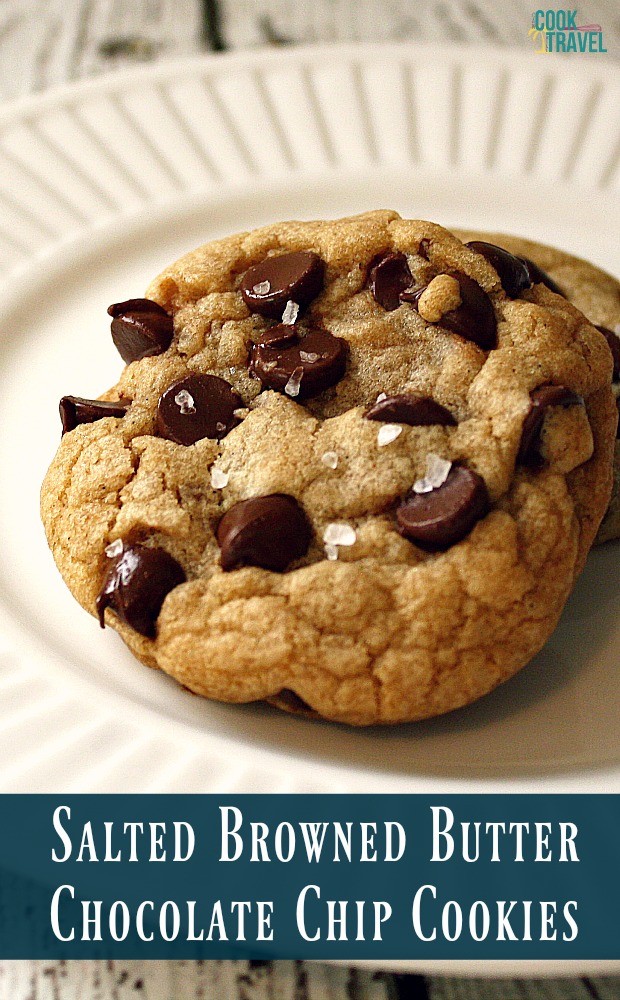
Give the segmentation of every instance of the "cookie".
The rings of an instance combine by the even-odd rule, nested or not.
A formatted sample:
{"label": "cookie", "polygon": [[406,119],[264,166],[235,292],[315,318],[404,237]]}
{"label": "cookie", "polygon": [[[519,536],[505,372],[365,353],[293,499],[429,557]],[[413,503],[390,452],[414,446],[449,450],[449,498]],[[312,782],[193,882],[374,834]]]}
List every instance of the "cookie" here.
{"label": "cookie", "polygon": [[[554,248],[513,236],[455,231],[464,242],[481,241],[496,245],[537,265],[565,296],[585,314],[588,318],[606,337],[614,358],[613,389],[616,399],[620,399],[620,281],[589,263]],[[596,545],[620,537],[620,438],[615,441],[612,496],[595,541]]]}
{"label": "cookie", "polygon": [[515,262],[516,279],[442,227],[381,211],[336,221],[283,223],[213,242],[168,267],[150,286],[145,297],[110,306],[113,338],[127,364],[117,384],[98,401],[63,402],[72,415],[42,488],[42,517],[57,566],[83,608],[117,630],[136,656],[202,696],[234,703],[268,699],[288,710],[359,725],[417,720],[452,710],[482,696],[521,668],[549,637],[587,555],[609,500],[616,411],[611,385],[612,359],[607,342],[578,309]]}

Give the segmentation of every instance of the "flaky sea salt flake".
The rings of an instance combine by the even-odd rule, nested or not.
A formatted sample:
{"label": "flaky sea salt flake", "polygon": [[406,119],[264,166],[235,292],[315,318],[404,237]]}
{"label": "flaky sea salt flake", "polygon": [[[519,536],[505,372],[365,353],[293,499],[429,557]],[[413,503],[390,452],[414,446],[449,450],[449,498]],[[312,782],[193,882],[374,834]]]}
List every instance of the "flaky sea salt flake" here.
{"label": "flaky sea salt flake", "polygon": [[312,352],[308,352],[300,350],[299,355],[301,360],[307,363],[314,363],[319,360],[320,356],[318,353]]}
{"label": "flaky sea salt flake", "polygon": [[377,403],[381,402],[386,399],[387,399],[387,394],[384,392],[380,392],[377,397],[376,400]]}
{"label": "flaky sea salt flake", "polygon": [[292,300],[288,300],[282,315],[282,323],[285,325],[294,325],[298,317],[300,307],[299,304]]}
{"label": "flaky sea salt flake", "polygon": [[267,280],[255,284],[252,288],[253,292],[258,295],[266,295],[270,293],[271,287],[270,282]]}
{"label": "flaky sea salt flake", "polygon": [[425,476],[413,484],[413,491],[418,494],[427,493],[442,486],[446,480],[451,468],[452,464],[449,460],[444,459],[433,453],[428,453],[426,460],[426,469]]}
{"label": "flaky sea salt flake", "polygon": [[336,452],[332,451],[325,451],[321,457],[322,463],[331,469],[336,469],[338,464],[338,456]]}
{"label": "flaky sea salt flake", "polygon": [[122,554],[123,548],[123,543],[122,539],[118,538],[109,544],[105,549],[105,554],[108,558],[112,559],[117,557]]}
{"label": "flaky sea salt flake", "polygon": [[431,452],[427,457],[426,478],[433,483],[433,488],[437,488],[443,484],[447,478],[452,465],[451,461],[443,458]]}
{"label": "flaky sea salt flake", "polygon": [[377,442],[379,447],[383,447],[394,441],[402,432],[402,426],[398,424],[385,423],[380,427],[377,436]]}
{"label": "flaky sea salt flake", "polygon": [[174,398],[174,402],[179,406],[181,415],[187,415],[195,413],[196,411],[194,400],[190,393],[185,389],[178,391]]}
{"label": "flaky sea salt flake", "polygon": [[432,491],[433,487],[425,477],[424,477],[414,482],[413,487],[413,492],[417,494],[421,494],[428,493]]}
{"label": "flaky sea salt flake", "polygon": [[291,397],[297,397],[299,394],[301,383],[303,376],[303,366],[298,366],[293,371],[284,388],[286,394]]}
{"label": "flaky sea salt flake", "polygon": [[229,475],[218,468],[214,466],[211,470],[211,484],[212,488],[217,490],[225,488],[228,484],[229,480]]}
{"label": "flaky sea salt flake", "polygon": [[348,524],[333,522],[327,525],[323,533],[323,540],[326,545],[343,546],[352,546],[356,541],[357,537],[355,529]]}

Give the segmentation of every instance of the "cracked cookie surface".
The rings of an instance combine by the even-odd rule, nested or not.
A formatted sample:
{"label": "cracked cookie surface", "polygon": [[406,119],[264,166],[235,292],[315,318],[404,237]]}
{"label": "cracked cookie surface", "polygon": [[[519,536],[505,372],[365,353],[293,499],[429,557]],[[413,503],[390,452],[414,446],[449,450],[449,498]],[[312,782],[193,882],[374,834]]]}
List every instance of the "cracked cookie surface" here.
{"label": "cracked cookie surface", "polygon": [[[121,416],[93,415],[66,432],[42,488],[42,513],[48,539],[61,573],[78,601],[93,615],[107,585],[102,616],[145,664],[163,669],[197,694],[234,703],[260,699],[357,725],[418,719],[446,712],[478,698],[519,670],[549,638],[609,502],[616,411],[611,386],[612,360],[605,340],[573,304],[536,281],[510,299],[490,261],[439,226],[381,211],[339,221],[283,223],[217,241],[188,254],[163,272],[146,292],[173,320],[173,339],[152,345],[147,307],[125,306],[112,315],[125,350],[160,350],[131,361],[104,400],[122,402]],[[180,413],[196,411],[197,401],[184,387],[196,374],[226,380],[238,406],[229,405],[227,424],[210,415],[215,430],[187,445],[163,436],[179,414],[161,416],[160,400],[171,386]],[[148,589],[143,548],[162,550],[174,584],[158,604],[151,635],[132,626],[133,572]],[[533,407],[532,392],[549,385],[565,387],[567,401],[548,408],[529,445],[530,464],[519,460],[524,424]],[[274,569],[265,566],[264,534],[290,522],[297,518],[304,545],[287,541]],[[385,414],[370,415],[379,398]]]}
{"label": "cracked cookie surface", "polygon": [[[620,398],[620,282],[612,276],[586,261],[552,247],[533,242],[519,237],[502,234],[489,234],[455,230],[456,235],[465,242],[483,240],[498,245],[512,253],[529,258],[545,271],[562,290],[566,296],[597,328],[604,327],[616,355],[613,376],[613,389],[617,402]],[[620,438],[617,438],[614,446],[613,487],[609,505],[595,539],[595,544],[600,544],[620,537]]]}

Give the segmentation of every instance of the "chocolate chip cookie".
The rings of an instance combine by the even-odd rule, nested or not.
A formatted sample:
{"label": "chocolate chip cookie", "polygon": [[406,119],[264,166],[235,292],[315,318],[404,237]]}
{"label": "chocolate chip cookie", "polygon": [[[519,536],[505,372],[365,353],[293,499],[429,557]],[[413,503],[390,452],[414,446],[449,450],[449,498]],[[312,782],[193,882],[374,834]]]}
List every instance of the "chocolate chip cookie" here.
{"label": "chocolate chip cookie", "polygon": [[[609,500],[616,417],[611,353],[604,336],[539,271],[547,257],[470,245],[436,225],[381,211],[336,221],[283,223],[212,242],[168,267],[140,298],[111,305],[112,337],[126,365],[116,386],[96,401],[68,395],[61,402],[64,435],[43,485],[42,514],[50,546],[63,577],[82,606],[117,631],[140,660],[167,672],[195,693],[232,703],[268,699],[284,708],[357,725],[417,720],[454,709],[484,694],[519,670],[548,639],[589,550]],[[563,287],[565,275],[550,257],[550,270]],[[603,326],[615,317],[584,311]]]}
{"label": "chocolate chip cookie", "polygon": [[[530,269],[533,263],[544,276],[547,286],[564,295],[581,310],[605,337],[611,350],[613,359],[613,389],[616,400],[620,403],[620,283],[613,277],[587,262],[556,249],[517,237],[497,234],[485,234],[457,231],[457,235],[465,242],[490,243],[526,260]],[[612,494],[609,505],[595,540],[595,545],[620,537],[620,438],[615,441]]]}

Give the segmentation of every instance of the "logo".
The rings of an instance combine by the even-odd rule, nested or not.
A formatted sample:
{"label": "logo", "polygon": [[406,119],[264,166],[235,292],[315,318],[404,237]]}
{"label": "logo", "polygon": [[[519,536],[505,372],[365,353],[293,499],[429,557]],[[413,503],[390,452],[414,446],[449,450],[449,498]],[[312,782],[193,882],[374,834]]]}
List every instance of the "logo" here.
{"label": "logo", "polygon": [[601,24],[577,24],[577,9],[539,9],[532,13],[532,26],[527,33],[538,46],[535,51],[539,54],[557,52],[606,53],[607,49],[603,46],[603,36]]}

